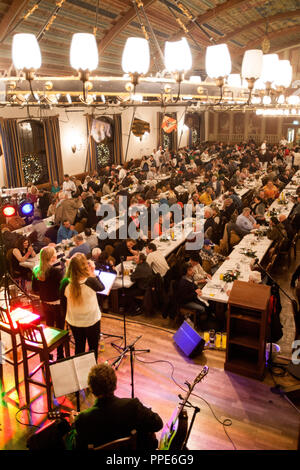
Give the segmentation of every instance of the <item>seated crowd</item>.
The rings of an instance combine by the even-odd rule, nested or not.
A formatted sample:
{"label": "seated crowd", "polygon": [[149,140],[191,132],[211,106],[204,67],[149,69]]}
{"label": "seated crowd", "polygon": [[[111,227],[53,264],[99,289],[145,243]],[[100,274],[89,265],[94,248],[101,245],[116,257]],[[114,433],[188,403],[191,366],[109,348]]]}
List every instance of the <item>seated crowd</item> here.
{"label": "seated crowd", "polygon": [[[293,166],[293,152],[282,146],[272,146],[264,153],[254,142],[240,145],[214,144],[203,143],[195,148],[183,148],[176,152],[158,150],[140,160],[132,160],[123,166],[112,165],[88,175],[82,180],[65,174],[63,184],[54,181],[50,193],[30,185],[26,197],[35,204],[35,215],[29,220],[31,233],[26,237],[15,229],[24,227],[25,221],[18,216],[3,221],[1,228],[10,274],[28,289],[33,278],[32,288],[40,297],[47,324],[62,328],[66,319],[74,335],[76,353],[84,352],[86,339],[91,350],[98,350],[103,286],[94,270],[122,271],[123,261],[134,261],[136,269],[129,273],[133,286],[125,290],[123,309],[130,314],[141,314],[144,305],[139,298],[146,299],[148,306],[152,303],[166,316],[175,317],[182,306],[196,310],[196,327],[204,328],[215,319],[211,304],[202,299],[202,288],[228,256],[235,245],[252,230],[266,225],[268,238],[289,247],[299,228],[300,206],[300,186],[297,190],[297,199],[289,217],[279,216],[266,221],[265,215],[268,208],[292,178],[297,168]],[[199,204],[204,204],[204,243],[200,250],[189,251],[182,245],[166,258],[157,247],[155,240],[164,234],[164,226],[174,227],[174,213],[170,210],[161,215],[157,209],[161,206],[170,207],[175,204],[181,212],[187,202],[195,215]],[[109,216],[102,214],[101,208],[104,203],[121,219],[125,211],[128,224],[134,226],[139,236],[136,240],[129,237],[124,240],[100,237],[101,233],[109,231]],[[258,182],[243,200],[237,192],[248,181]],[[40,252],[40,263],[33,269],[25,265],[27,261],[34,257]],[[57,260],[59,248],[66,249],[70,244],[74,245],[67,255]],[[147,231],[140,220],[141,212],[147,220]],[[48,216],[52,219],[50,224],[44,221]]]}

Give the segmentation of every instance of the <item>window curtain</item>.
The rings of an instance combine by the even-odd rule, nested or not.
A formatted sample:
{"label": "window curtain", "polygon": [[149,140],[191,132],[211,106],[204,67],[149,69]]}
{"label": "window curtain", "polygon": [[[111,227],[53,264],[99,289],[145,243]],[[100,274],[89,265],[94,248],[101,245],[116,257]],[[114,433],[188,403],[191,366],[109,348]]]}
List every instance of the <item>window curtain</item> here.
{"label": "window curtain", "polygon": [[157,114],[158,129],[157,130],[157,148],[160,148],[158,147],[163,146],[163,131],[161,127],[164,114],[165,113],[159,112]]}
{"label": "window curtain", "polygon": [[17,119],[8,119],[0,118],[0,130],[2,143],[2,147],[4,156],[6,171],[7,183],[8,187],[23,187],[25,183],[22,167],[21,149],[19,140],[17,124]]}
{"label": "window curtain", "polygon": [[121,113],[117,114],[114,114],[113,118],[114,124],[113,146],[114,152],[114,163],[118,164],[122,164],[123,160],[123,154],[122,133],[122,126]]}
{"label": "window curtain", "polygon": [[87,114],[86,116],[87,122],[87,128],[88,142],[86,160],[85,167],[85,171],[90,173],[97,169],[97,144],[93,138],[91,134],[92,124],[94,117],[91,115]]}
{"label": "window curtain", "polygon": [[44,119],[43,120],[45,143],[48,169],[49,175],[50,182],[57,181],[60,183],[63,181],[63,168],[61,148],[60,140],[60,136],[59,121],[58,116],[51,116]]}

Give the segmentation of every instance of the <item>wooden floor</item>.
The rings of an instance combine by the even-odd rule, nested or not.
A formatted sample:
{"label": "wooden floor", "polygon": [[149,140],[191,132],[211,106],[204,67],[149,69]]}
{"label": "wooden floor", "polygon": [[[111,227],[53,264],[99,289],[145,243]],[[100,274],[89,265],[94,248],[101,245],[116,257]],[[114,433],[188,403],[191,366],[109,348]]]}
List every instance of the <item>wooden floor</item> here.
{"label": "wooden floor", "polygon": [[[297,448],[299,425],[299,414],[284,398],[271,392],[274,382],[269,374],[263,382],[246,378],[224,371],[225,352],[207,350],[194,359],[189,359],[180,352],[173,341],[174,325],[170,319],[164,319],[160,316],[150,319],[141,315],[127,320],[127,345],[142,335],[135,347],[151,349],[150,353],[136,355],[134,380],[135,394],[143,403],[159,413],[164,422],[168,421],[179,401],[178,394],[185,394],[171,379],[173,367],[175,381],[184,388],[184,381],[192,382],[205,363],[210,368],[206,378],[195,387],[195,392],[199,397],[193,396],[191,402],[200,407],[201,411],[196,420],[188,445],[193,450],[230,450],[234,447],[225,433],[222,425],[214,417],[209,405],[219,420],[232,419],[232,426],[225,428],[238,450],[292,450]],[[45,410],[47,410],[45,396],[38,387],[32,387],[32,396],[37,398],[32,403],[31,412],[19,410],[25,403],[23,386],[21,386],[20,404],[15,402],[19,400],[14,392],[7,396],[0,396],[0,449],[26,449],[26,440],[37,428],[18,423],[17,419],[23,423],[41,426],[46,420]],[[281,319],[284,335],[279,342],[283,354],[289,356],[295,333],[292,311],[290,303],[285,296],[281,295],[282,308]],[[300,261],[300,250],[298,245],[297,258],[289,263],[285,260],[279,263],[272,274],[280,284],[290,295],[294,295],[289,286],[291,276]],[[131,397],[130,374],[130,361],[127,357],[121,364],[117,372],[118,378],[117,396]],[[120,316],[103,315],[102,324],[102,332],[123,335],[123,322]],[[101,361],[108,360],[111,364],[118,354],[111,344],[112,338],[106,338],[105,343],[105,352],[99,356]],[[6,391],[13,385],[12,367],[4,365]],[[57,399],[57,404],[61,403],[65,406],[75,409],[75,398],[69,397]],[[284,386],[298,383],[290,376],[275,378],[276,382]],[[91,406],[94,400],[92,395],[85,396],[82,392],[81,401],[81,409]],[[121,340],[116,339],[116,343],[121,344]]]}
{"label": "wooden floor", "polygon": [[[150,353],[137,354],[135,362],[135,394],[143,403],[159,413],[164,422],[168,421],[178,402],[178,394],[184,392],[171,380],[172,364],[174,368],[174,379],[183,387],[186,380],[191,382],[205,363],[209,368],[209,372],[205,379],[195,387],[195,392],[199,397],[193,396],[192,403],[200,407],[201,411],[196,420],[189,442],[189,448],[195,450],[232,450],[233,446],[225,434],[223,427],[214,417],[209,405],[219,420],[232,419],[232,426],[226,428],[229,435],[238,450],[247,449],[296,450],[299,422],[299,416],[286,400],[270,391],[270,377],[263,383],[223,371],[224,353],[210,350],[193,359],[188,359],[177,348],[172,339],[172,332],[131,321],[127,322],[127,344],[131,343],[137,336],[142,335],[135,347],[142,348],[150,348]],[[26,439],[35,429],[17,423],[15,415],[19,408],[12,404],[10,399],[4,398],[0,408],[0,449],[26,449]],[[39,425],[45,420],[44,414],[35,414],[46,410],[45,395],[33,401],[31,417],[27,411],[20,412],[17,417],[21,422]],[[130,360],[125,358],[117,371],[118,379],[117,395],[130,397],[131,393],[130,378]],[[122,335],[123,325],[121,319],[104,316],[102,322],[103,332]],[[99,360],[111,362],[117,355],[116,350],[110,345],[112,338],[106,338],[105,349]],[[82,409],[90,406],[93,401],[92,395],[81,395]],[[75,407],[75,402],[69,398],[60,398],[59,402],[67,406]],[[33,386],[32,391],[33,395],[38,395],[39,389]],[[5,366],[7,375],[12,380],[8,366]],[[25,403],[22,397],[21,405]],[[15,398],[13,394],[9,398]]]}

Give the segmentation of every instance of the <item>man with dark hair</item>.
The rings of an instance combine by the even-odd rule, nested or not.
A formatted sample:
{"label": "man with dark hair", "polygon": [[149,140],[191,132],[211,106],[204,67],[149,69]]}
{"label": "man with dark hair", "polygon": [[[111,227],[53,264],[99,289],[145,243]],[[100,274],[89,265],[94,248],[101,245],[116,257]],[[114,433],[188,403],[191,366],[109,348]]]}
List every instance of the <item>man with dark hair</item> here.
{"label": "man with dark hair", "polygon": [[157,251],[157,246],[153,243],[149,243],[146,248],[147,257],[146,260],[149,265],[155,273],[159,273],[163,278],[169,269],[169,266],[164,256],[161,252]]}
{"label": "man with dark hair", "polygon": [[87,256],[91,254],[91,249],[90,245],[86,242],[82,234],[79,234],[74,237],[74,241],[76,246],[71,250],[68,257],[70,258],[76,253],[82,253],[86,255]]}
{"label": "man with dark hair", "polygon": [[143,405],[137,398],[132,399],[115,397],[114,393],[117,386],[117,379],[115,371],[109,364],[98,364],[91,369],[88,378],[88,384],[90,389],[96,398],[95,404],[90,408],[80,413],[75,420],[75,450],[87,449],[89,444],[91,444],[96,447],[111,441],[129,436],[132,430],[137,430],[137,448],[140,450],[154,450],[157,446],[157,441],[153,433],[158,431],[162,428],[163,423],[159,415]]}

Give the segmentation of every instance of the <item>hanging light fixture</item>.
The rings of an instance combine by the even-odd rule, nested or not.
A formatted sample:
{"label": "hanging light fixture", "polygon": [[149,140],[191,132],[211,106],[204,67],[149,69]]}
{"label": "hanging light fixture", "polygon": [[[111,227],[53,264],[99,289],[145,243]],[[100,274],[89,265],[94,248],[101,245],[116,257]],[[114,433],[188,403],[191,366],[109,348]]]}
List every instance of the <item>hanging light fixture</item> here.
{"label": "hanging light fixture", "polygon": [[227,82],[228,86],[237,88],[241,88],[242,86],[241,78],[239,74],[230,74],[228,77]]}
{"label": "hanging light fixture", "polygon": [[216,80],[216,84],[221,88],[224,83],[224,78],[231,73],[231,61],[230,54],[228,48],[226,44],[217,44],[219,45],[208,46],[206,52],[206,61],[205,63],[207,75],[211,78]]}
{"label": "hanging light fixture", "polygon": [[72,38],[70,50],[70,63],[73,68],[78,71],[79,77],[83,84],[83,96],[85,102],[86,100],[86,83],[88,83],[90,72],[94,70],[98,67],[98,52],[96,40],[94,34],[84,33],[75,33]]}
{"label": "hanging light fixture", "polygon": [[38,42],[34,34],[19,33],[13,36],[12,47],[12,56],[14,67],[18,70],[23,70],[25,74],[27,80],[32,81],[34,78],[34,72],[41,67],[42,60],[41,59],[41,54]]}
{"label": "hanging light fixture", "polygon": [[176,80],[179,84],[184,78],[184,73],[191,69],[192,65],[192,57],[190,48],[186,38],[182,38],[180,41],[172,42],[166,41],[165,46],[165,50],[164,57],[166,70],[171,73],[175,75]]}
{"label": "hanging light fixture", "polygon": [[263,54],[261,50],[252,49],[254,50],[247,50],[244,55],[242,65],[242,70],[241,72],[242,78],[246,79],[250,93],[250,99],[251,97],[251,91],[253,90],[256,80],[260,78],[262,73]]}
{"label": "hanging light fixture", "polygon": [[289,60],[279,60],[278,63],[277,71],[274,82],[276,86],[277,87],[278,87],[280,91],[282,91],[290,86],[292,79],[292,67]]}
{"label": "hanging light fixture", "polygon": [[149,69],[150,65],[150,54],[149,45],[148,41],[144,38],[134,37],[128,37],[123,51],[122,60],[122,67],[123,71],[131,76],[131,80],[135,88],[138,83],[140,75],[146,75]]}
{"label": "hanging light fixture", "polygon": [[262,71],[261,77],[262,81],[266,84],[266,91],[270,91],[272,83],[273,83],[276,77],[276,75],[278,71],[278,67],[279,59],[277,54],[265,54],[264,56],[263,54]]}

